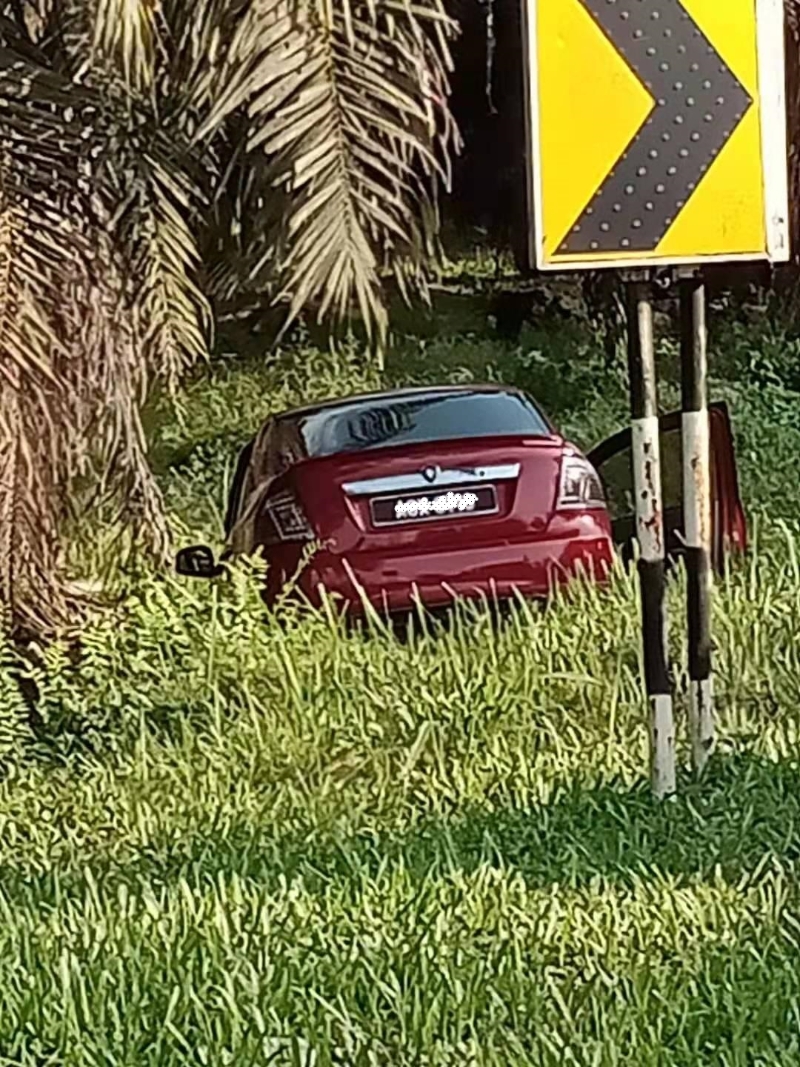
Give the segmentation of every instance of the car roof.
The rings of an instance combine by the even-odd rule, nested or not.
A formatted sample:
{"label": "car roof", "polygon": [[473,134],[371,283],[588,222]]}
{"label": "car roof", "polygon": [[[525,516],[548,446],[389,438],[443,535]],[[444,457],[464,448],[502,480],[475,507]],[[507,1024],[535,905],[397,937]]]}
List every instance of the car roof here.
{"label": "car roof", "polygon": [[475,393],[513,393],[521,396],[521,390],[510,385],[485,383],[487,384],[440,385],[402,388],[353,394],[291,409],[276,414],[275,418],[282,419],[296,418],[349,404],[412,397]]}

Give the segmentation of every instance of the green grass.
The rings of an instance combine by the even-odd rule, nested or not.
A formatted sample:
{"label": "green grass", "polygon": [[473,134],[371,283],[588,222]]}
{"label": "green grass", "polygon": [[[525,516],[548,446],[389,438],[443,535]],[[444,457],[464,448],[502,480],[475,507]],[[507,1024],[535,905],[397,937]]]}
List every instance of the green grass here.
{"label": "green grass", "polygon": [[[656,806],[648,795],[635,581],[621,572],[609,592],[579,588],[543,614],[522,604],[500,625],[483,611],[463,608],[447,627],[420,620],[404,643],[381,627],[349,632],[334,618],[285,604],[273,615],[262,611],[255,576],[242,566],[226,584],[192,584],[170,576],[140,575],[118,613],[87,626],[78,659],[50,647],[36,672],[41,722],[34,733],[11,681],[12,653],[0,650],[0,944],[0,1065],[316,1064],[463,1067],[490,1065],[796,1065],[800,1060],[800,648],[794,640],[800,609],[800,510],[790,476],[796,442],[790,394],[728,380],[714,385],[733,405],[746,492],[761,510],[753,552],[721,585],[714,605],[720,748],[704,784],[692,783],[681,743],[681,795],[675,804]],[[153,441],[168,500],[184,535],[218,537],[223,484],[235,451],[269,411],[316,395],[377,385],[378,375],[355,350],[327,357],[300,339],[297,348],[265,362],[224,363],[186,388],[180,422],[161,413]],[[625,420],[624,377],[605,366],[580,328],[527,330],[518,352],[479,333],[403,338],[387,368],[388,381],[509,379],[532,389],[581,444],[591,444]],[[671,606],[680,731],[686,732],[680,588],[672,586]]]}

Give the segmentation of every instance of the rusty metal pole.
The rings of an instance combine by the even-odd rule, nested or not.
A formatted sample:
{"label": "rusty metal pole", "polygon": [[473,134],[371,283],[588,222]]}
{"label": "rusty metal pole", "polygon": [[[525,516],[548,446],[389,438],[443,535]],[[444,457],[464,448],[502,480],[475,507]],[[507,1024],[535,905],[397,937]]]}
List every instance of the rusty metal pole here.
{"label": "rusty metal pole", "polygon": [[636,504],[636,527],[640,553],[639,564],[645,685],[649,703],[650,719],[651,781],[654,794],[659,800],[675,794],[675,733],[668,661],[667,638],[665,544],[663,523],[657,386],[653,340],[653,316],[650,285],[641,281],[629,281],[628,286],[628,360],[629,364],[634,485]]}
{"label": "rusty metal pole", "polygon": [[702,773],[714,748],[715,740],[711,661],[711,618],[712,572],[711,560],[712,516],[710,472],[710,432],[707,402],[707,342],[705,290],[701,276],[695,274],[680,280],[681,357],[682,369],[682,432],[684,533],[686,550],[689,693],[689,722],[693,768],[698,775]]}

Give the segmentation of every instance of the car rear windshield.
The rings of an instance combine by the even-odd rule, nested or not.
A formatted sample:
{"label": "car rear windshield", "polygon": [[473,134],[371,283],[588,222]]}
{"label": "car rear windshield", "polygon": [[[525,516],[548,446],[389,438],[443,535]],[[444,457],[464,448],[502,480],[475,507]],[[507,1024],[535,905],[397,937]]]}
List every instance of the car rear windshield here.
{"label": "car rear windshield", "polygon": [[547,436],[552,432],[542,414],[528,398],[518,393],[501,391],[483,392],[460,391],[456,393],[443,393],[371,398],[329,406],[293,417],[307,453],[311,458],[389,446],[502,435]]}

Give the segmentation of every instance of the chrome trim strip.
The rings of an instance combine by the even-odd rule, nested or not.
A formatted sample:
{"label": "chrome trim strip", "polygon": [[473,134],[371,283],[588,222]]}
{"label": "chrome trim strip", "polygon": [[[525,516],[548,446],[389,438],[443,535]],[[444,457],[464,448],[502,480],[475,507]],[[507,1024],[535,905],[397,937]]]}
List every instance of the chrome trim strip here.
{"label": "chrome trim strip", "polygon": [[379,477],[344,483],[343,490],[349,496],[356,496],[378,494],[382,495],[432,489],[456,485],[471,484],[488,481],[492,482],[517,479],[521,468],[520,462],[475,468],[451,468],[445,469],[431,466],[435,473],[429,481],[421,471],[411,473]]}

